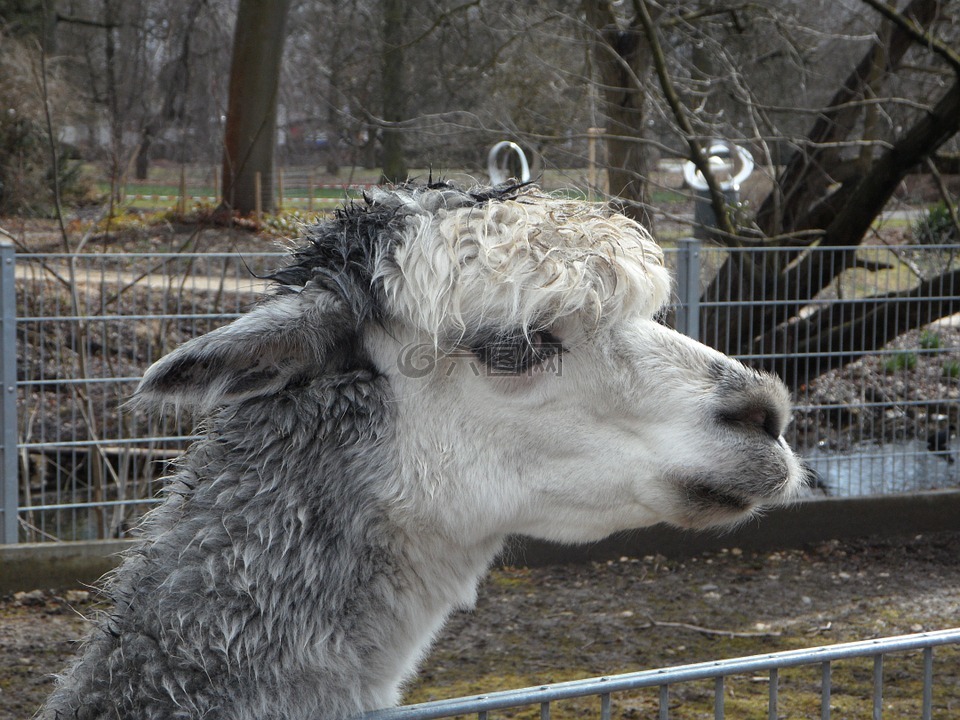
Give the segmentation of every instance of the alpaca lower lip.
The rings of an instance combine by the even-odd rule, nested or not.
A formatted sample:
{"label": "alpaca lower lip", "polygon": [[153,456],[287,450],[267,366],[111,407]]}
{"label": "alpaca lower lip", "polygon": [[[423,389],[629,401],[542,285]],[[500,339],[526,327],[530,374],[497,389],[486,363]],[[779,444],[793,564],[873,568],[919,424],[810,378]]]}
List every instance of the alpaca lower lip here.
{"label": "alpaca lower lip", "polygon": [[697,483],[687,487],[685,493],[688,501],[694,508],[714,511],[719,510],[726,510],[734,512],[743,512],[748,510],[754,505],[751,500],[712,485]]}

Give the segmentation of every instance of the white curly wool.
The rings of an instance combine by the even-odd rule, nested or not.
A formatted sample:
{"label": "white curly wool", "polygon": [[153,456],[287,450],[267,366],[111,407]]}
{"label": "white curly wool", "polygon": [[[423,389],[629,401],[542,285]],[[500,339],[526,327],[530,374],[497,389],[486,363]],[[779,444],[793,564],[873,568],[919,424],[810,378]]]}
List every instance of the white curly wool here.
{"label": "white curly wool", "polygon": [[788,501],[805,480],[797,460],[780,436],[789,414],[785,386],[661,325],[654,318],[670,294],[661,251],[640,225],[601,206],[554,198],[524,187],[462,189],[439,184],[383,189],[305,231],[271,294],[241,319],[182,345],[146,371],[133,406],[194,412],[203,434],[168,480],[165,500],[141,525],[142,540],[105,584],[111,606],[39,715],[44,720],[320,720],[345,718],[399,702],[401,689],[451,610],[472,604],[478,580],[512,534],[566,542],[597,541],[613,532],[663,522],[695,528],[741,521],[762,506]]}
{"label": "white curly wool", "polygon": [[527,195],[518,199],[472,207],[441,209],[433,215],[415,214],[407,221],[393,260],[397,273],[383,272],[384,287],[394,312],[436,337],[485,325],[508,328],[548,327],[558,320],[576,314],[593,324],[612,323],[625,314],[653,315],[669,298],[670,279],[663,265],[663,253],[643,228],[625,216],[613,214],[599,206],[548,197]]}

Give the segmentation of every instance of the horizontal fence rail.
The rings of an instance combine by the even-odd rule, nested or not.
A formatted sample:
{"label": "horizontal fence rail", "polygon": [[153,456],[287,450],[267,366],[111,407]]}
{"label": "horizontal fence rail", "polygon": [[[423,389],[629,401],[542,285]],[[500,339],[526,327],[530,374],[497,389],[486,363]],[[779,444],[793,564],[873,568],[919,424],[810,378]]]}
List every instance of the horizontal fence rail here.
{"label": "horizontal fence rail", "polygon": [[716,720],[725,718],[725,691],[727,679],[733,676],[765,673],[769,688],[766,712],[771,720],[782,717],[781,670],[814,665],[820,672],[820,718],[830,720],[833,668],[836,662],[864,658],[872,660],[871,716],[876,720],[883,718],[884,680],[884,658],[895,653],[921,652],[916,673],[921,679],[919,718],[930,720],[933,716],[933,693],[936,677],[934,649],[950,645],[954,651],[943,663],[950,677],[954,677],[958,659],[956,651],[960,645],[960,628],[939,631],[700,663],[486,694],[418,704],[370,712],[362,716],[364,720],[428,720],[475,715],[481,720],[487,720],[493,712],[535,708],[542,720],[550,718],[555,705],[571,699],[593,698],[594,713],[587,715],[579,705],[574,717],[595,717],[605,720],[612,718],[614,701],[618,694],[647,689],[657,690],[657,711],[659,720],[669,720],[671,689],[680,684],[713,680],[713,715]]}
{"label": "horizontal fence rail", "polygon": [[[943,279],[952,277],[960,250],[951,246],[855,247],[806,250],[801,256],[796,248],[723,248],[688,239],[666,247],[666,259],[677,279],[674,301],[663,321],[756,367],[778,373],[792,389],[795,413],[786,437],[820,478],[820,493],[841,496],[882,495],[952,488],[960,484],[955,437],[960,417],[960,297]],[[6,244],[0,262],[0,326],[4,334],[0,508],[3,542],[122,537],[156,498],[168,464],[194,440],[193,427],[176,417],[153,421],[123,410],[145,368],[182,342],[226,323],[249,309],[268,286],[260,279],[283,262],[283,253],[16,253]],[[872,349],[872,340],[888,327],[910,328]]]}

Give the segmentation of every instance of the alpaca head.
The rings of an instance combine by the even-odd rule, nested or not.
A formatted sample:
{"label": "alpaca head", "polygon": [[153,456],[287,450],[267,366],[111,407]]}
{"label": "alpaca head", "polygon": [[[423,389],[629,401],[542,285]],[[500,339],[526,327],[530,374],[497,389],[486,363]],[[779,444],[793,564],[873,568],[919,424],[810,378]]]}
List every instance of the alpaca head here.
{"label": "alpaca head", "polygon": [[[254,310],[227,326],[185,344],[149,369],[138,392],[142,402],[188,407],[203,416],[225,406],[262,402],[316,383],[336,381],[347,406],[356,391],[351,377],[376,377],[384,386],[382,416],[390,421],[391,471],[378,487],[384,507],[398,525],[442,535],[459,544],[481,543],[513,533],[571,542],[596,540],[616,531],[665,521],[688,528],[740,521],[759,507],[788,500],[801,486],[804,473],[781,437],[789,412],[787,391],[777,379],[758,373],[659,324],[654,317],[668,298],[670,285],[660,249],[637,223],[597,206],[549,197],[529,188],[462,190],[446,185],[375,190],[364,202],[308,229],[289,266],[275,273],[276,290]],[[338,404],[328,421],[337,423]],[[365,442],[361,432],[348,441]]]}

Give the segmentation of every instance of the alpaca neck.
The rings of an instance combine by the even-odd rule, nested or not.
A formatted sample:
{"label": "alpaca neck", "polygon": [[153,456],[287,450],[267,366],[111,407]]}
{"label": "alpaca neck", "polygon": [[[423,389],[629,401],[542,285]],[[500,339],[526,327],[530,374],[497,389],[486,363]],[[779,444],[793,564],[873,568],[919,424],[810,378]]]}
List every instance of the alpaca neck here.
{"label": "alpaca neck", "polygon": [[398,589],[396,600],[397,613],[391,620],[390,627],[385,629],[385,641],[365,668],[372,671],[367,677],[368,686],[364,695],[364,711],[393,706],[399,702],[402,685],[414,675],[420,662],[426,655],[435,636],[453,611],[471,608],[475,603],[478,583],[502,546],[502,540],[492,540],[480,546],[468,548],[451,546],[445,539],[438,538],[432,543],[426,543],[423,538],[417,538],[416,546],[407,548],[404,576],[408,579]]}

